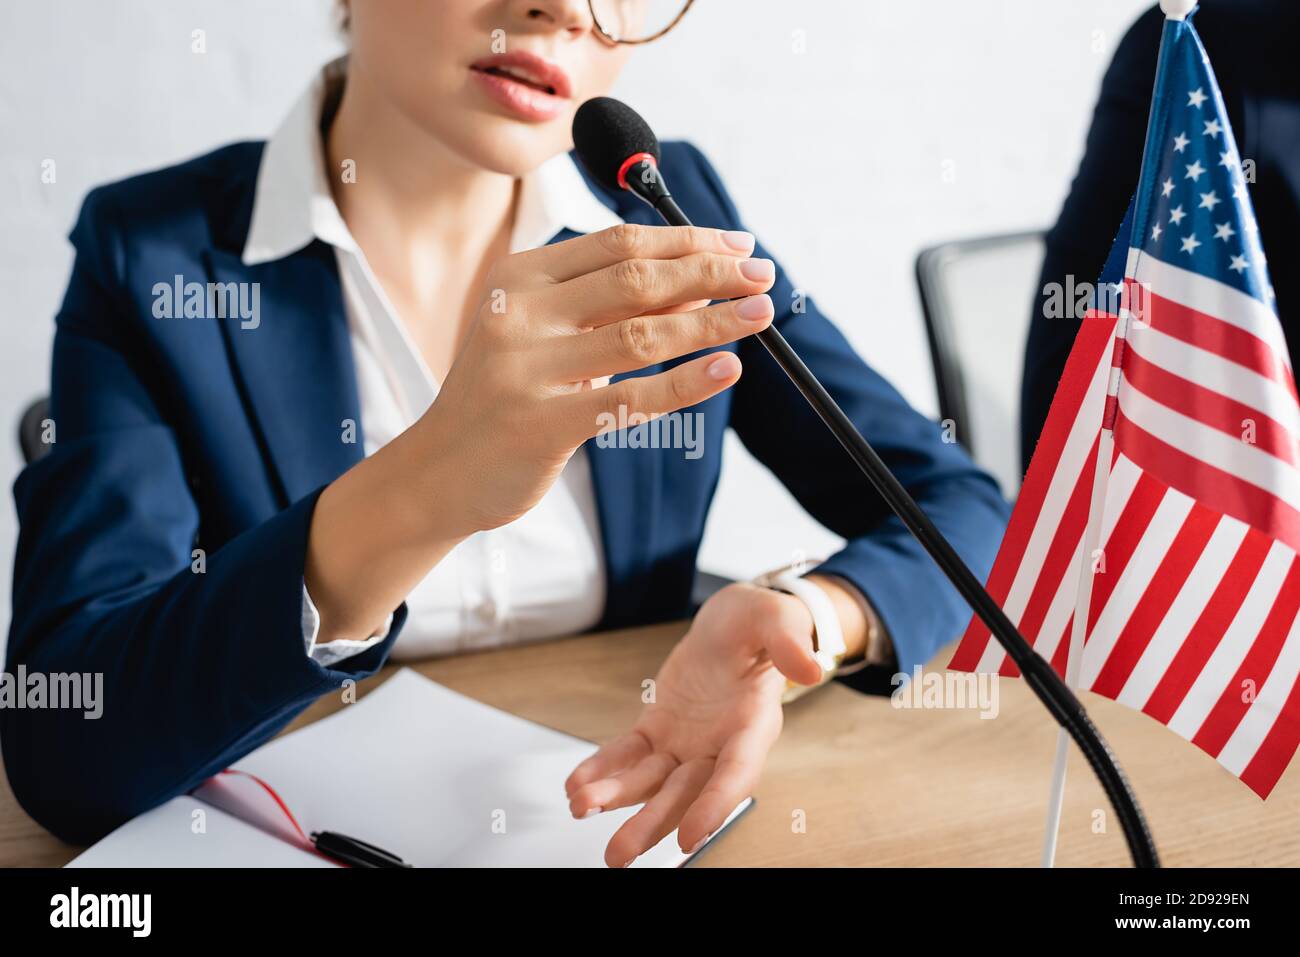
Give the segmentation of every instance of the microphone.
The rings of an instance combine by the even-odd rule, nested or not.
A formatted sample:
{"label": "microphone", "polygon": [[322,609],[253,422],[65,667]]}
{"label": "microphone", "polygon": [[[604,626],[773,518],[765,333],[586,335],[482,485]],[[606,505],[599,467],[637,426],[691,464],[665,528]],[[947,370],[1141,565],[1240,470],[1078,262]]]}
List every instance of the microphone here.
{"label": "microphone", "polygon": [[629,190],[655,209],[669,225],[692,225],[673,200],[659,171],[660,149],[657,137],[642,117],[621,101],[608,97],[596,97],[583,103],[575,113],[572,129],[575,145],[580,161],[597,181],[611,190]]}
{"label": "microphone", "polygon": [[[1070,734],[1100,781],[1122,825],[1131,858],[1136,867],[1159,867],[1158,855],[1145,820],[1126,777],[1075,694],[1044,658],[1035,652],[978,579],[828,393],[773,324],[755,335],[897,516],[920,543],[1018,667],[1026,682],[1062,728]],[[693,225],[673,199],[659,167],[661,153],[657,137],[642,117],[624,103],[609,97],[597,97],[584,102],[575,113],[572,130],[578,158],[596,181],[612,190],[628,190],[655,209],[667,225]]]}

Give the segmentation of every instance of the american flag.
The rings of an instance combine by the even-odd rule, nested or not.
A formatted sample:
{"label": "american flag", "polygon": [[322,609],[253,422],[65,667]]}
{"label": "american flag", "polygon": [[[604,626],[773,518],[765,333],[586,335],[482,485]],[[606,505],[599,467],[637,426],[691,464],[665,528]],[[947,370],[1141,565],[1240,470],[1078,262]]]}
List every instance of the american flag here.
{"label": "american flag", "polygon": [[[1300,409],[1243,168],[1220,93],[1200,39],[1189,21],[1169,19],[1165,25],[1140,183],[1099,288],[1105,291],[1082,324],[987,587],[1034,648],[1078,686],[1143,711],[1213,756],[1263,798],[1277,783],[1300,742]],[[972,621],[950,665],[953,669],[1016,675],[1014,666],[978,619]],[[1087,614],[1080,661],[1069,662],[1076,609]],[[1099,457],[1107,472],[1094,484]]]}

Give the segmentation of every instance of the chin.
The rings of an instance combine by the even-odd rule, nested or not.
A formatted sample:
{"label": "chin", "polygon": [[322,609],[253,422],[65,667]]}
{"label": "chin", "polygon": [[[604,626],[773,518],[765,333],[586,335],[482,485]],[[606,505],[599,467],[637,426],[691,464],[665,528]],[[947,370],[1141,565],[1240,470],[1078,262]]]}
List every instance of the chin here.
{"label": "chin", "polygon": [[521,177],[533,171],[553,157],[572,148],[567,122],[557,119],[542,126],[523,123],[502,117],[478,113],[469,115],[459,129],[438,131],[438,137],[469,162],[484,169],[514,177]]}

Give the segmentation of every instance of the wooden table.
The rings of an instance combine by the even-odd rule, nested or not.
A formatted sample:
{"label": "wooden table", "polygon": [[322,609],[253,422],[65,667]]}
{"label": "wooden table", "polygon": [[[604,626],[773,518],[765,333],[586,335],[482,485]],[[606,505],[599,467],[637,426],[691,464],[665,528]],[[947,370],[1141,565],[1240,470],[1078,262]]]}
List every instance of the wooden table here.
{"label": "wooden table", "polygon": [[[1002,680],[997,718],[982,720],[974,710],[902,710],[886,699],[862,696],[836,684],[788,706],[784,733],[771,755],[752,810],[698,861],[700,866],[924,866],[1037,865],[1056,729],[1021,680]],[[1293,766],[1266,804],[1199,750],[1147,717],[1089,694],[1086,704],[1134,783],[1167,866],[1300,865],[1300,770]],[[641,687],[686,627],[677,624],[573,638],[419,664],[415,669],[460,692],[527,718],[591,740],[603,741],[626,729],[638,710]],[[1083,866],[1127,864],[1123,837],[1097,784],[1076,752],[1070,767],[1057,864]],[[0,791],[0,866],[59,866],[77,854],[22,814],[5,784]],[[294,728],[322,717],[342,705],[333,697],[319,701],[295,722]],[[394,673],[391,667],[359,687],[362,694]],[[950,650],[935,659],[946,664]]]}

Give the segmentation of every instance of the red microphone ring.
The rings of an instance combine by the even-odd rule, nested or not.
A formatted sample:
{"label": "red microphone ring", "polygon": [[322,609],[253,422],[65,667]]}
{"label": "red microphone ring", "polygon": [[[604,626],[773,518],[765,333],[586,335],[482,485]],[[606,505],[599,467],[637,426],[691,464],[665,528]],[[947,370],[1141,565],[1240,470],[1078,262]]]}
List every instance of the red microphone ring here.
{"label": "red microphone ring", "polygon": [[630,155],[621,165],[617,174],[617,182],[622,189],[629,189],[626,179],[626,174],[631,167],[642,162],[648,162],[657,169],[657,162],[652,154],[645,152],[641,152]]}

